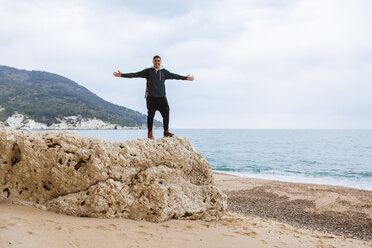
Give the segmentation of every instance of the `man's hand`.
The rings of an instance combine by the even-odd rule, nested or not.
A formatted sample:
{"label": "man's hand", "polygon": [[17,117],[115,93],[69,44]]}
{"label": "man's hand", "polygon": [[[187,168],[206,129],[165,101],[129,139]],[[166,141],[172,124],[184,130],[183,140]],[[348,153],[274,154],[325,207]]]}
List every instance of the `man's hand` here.
{"label": "man's hand", "polygon": [[113,72],[113,75],[116,77],[121,77],[121,72],[118,70],[117,72]]}
{"label": "man's hand", "polygon": [[187,80],[189,81],[193,81],[194,79],[194,77],[192,76],[189,75],[191,74],[187,75]]}

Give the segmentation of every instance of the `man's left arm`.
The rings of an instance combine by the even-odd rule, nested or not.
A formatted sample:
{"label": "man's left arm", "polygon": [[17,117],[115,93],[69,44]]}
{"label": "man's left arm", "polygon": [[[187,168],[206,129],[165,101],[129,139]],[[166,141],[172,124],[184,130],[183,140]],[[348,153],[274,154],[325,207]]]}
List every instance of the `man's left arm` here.
{"label": "man's left arm", "polygon": [[164,73],[165,79],[170,79],[183,80],[187,80],[191,81],[195,78],[188,75],[189,76],[184,76],[169,72],[168,70],[164,69]]}

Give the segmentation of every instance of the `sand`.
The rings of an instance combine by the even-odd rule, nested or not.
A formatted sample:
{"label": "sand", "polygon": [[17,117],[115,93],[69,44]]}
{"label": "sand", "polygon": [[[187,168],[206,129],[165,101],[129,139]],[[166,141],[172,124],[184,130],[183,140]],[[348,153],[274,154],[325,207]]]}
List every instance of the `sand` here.
{"label": "sand", "polygon": [[372,192],[333,186],[290,183],[238,177],[219,173],[215,173],[216,182],[229,197],[228,204],[229,212],[223,216],[220,221],[209,221],[173,220],[162,223],[154,223],[124,219],[106,219],[88,218],[68,216],[40,210],[33,207],[12,205],[4,202],[0,203],[0,247],[105,247],[287,247],[371,247]]}
{"label": "sand", "polygon": [[265,180],[244,178],[221,174],[216,175],[219,186],[228,197],[228,210],[250,216],[258,216],[266,219],[270,219],[289,224],[298,227],[327,232],[345,237],[366,240],[372,240],[372,191],[361,190],[343,187],[326,185],[304,184]]}

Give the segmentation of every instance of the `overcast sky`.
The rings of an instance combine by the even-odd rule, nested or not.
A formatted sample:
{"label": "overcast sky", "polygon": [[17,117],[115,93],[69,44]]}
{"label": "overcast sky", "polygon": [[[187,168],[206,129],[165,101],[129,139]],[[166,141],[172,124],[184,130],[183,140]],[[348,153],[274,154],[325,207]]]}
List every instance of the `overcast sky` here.
{"label": "overcast sky", "polygon": [[[135,72],[151,66],[152,57],[157,54],[162,55],[163,66],[172,72],[184,75],[190,74],[195,76],[194,82],[174,80],[166,81],[167,95],[171,110],[170,128],[372,128],[372,1],[368,0],[253,0],[175,1],[170,0],[148,1],[107,1],[42,1],[0,0],[0,64],[22,69],[47,71],[59,74],[77,82],[108,101],[145,113],[145,79],[126,79],[113,77],[112,72],[118,69],[124,72]],[[159,112],[155,118],[161,119]]]}

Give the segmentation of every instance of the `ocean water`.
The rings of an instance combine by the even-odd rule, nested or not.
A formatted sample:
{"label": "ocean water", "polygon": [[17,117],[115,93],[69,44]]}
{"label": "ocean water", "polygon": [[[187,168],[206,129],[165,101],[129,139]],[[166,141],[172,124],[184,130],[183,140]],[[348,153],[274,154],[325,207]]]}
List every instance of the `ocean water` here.
{"label": "ocean water", "polygon": [[[313,130],[249,129],[240,130],[234,129],[211,130],[199,129],[172,129],[177,136],[188,137],[197,151],[202,152],[214,170],[245,177],[268,179],[295,182],[338,185],[368,190],[372,190],[372,130]],[[97,137],[116,141],[121,141],[146,137],[146,130],[78,130],[79,135]],[[162,137],[162,130],[154,130],[155,138]]]}

